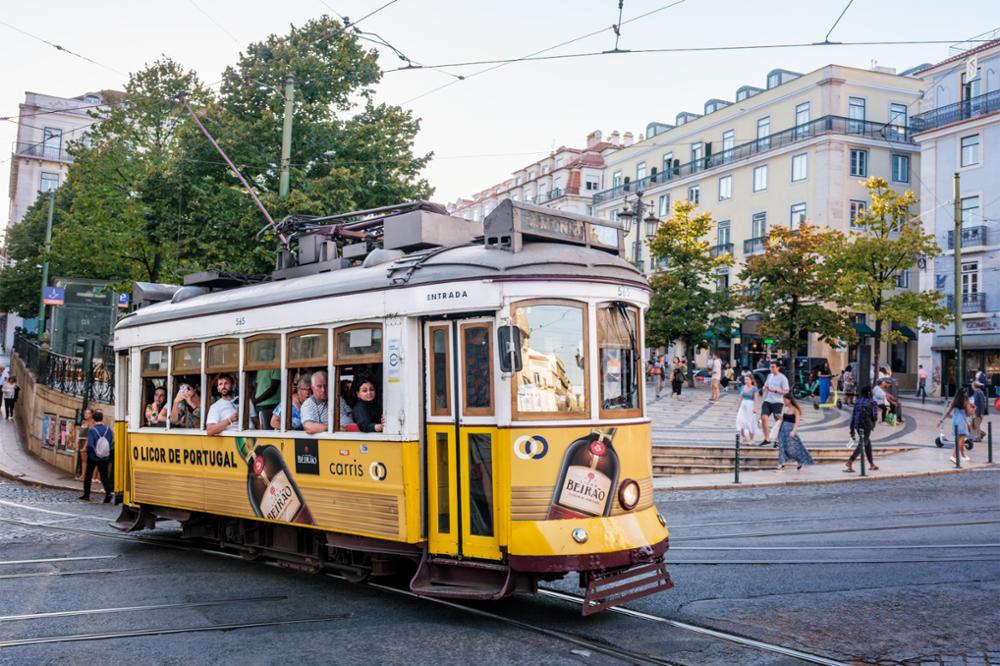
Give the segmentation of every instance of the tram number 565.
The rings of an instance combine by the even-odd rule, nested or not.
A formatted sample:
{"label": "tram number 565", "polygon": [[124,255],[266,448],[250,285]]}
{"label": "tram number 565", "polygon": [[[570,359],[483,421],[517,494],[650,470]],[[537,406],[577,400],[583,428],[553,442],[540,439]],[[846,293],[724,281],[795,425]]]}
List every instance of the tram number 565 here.
{"label": "tram number 565", "polygon": [[619,286],[617,289],[617,296],[621,298],[631,298],[631,290],[629,287]]}
{"label": "tram number 565", "polygon": [[246,325],[246,317],[244,316],[240,316],[235,318],[235,326],[237,327],[241,327]]}

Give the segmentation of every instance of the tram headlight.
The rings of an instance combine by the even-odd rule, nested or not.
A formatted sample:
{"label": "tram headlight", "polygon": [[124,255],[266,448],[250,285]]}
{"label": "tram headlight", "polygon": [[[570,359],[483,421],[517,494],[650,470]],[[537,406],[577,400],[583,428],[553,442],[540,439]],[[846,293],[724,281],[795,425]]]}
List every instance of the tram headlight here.
{"label": "tram headlight", "polygon": [[572,531],[572,537],[577,543],[582,544],[588,540],[589,536],[587,532],[584,528],[577,528]]}
{"label": "tram headlight", "polygon": [[623,509],[628,510],[632,510],[638,503],[640,496],[640,489],[638,484],[635,480],[627,479],[621,483],[618,493],[619,502]]}

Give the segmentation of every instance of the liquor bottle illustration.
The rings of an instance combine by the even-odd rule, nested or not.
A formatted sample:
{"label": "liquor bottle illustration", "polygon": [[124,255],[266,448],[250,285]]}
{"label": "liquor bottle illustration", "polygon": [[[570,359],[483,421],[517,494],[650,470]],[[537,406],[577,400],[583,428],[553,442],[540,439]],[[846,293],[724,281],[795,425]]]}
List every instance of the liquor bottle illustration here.
{"label": "liquor bottle illustration", "polygon": [[288,468],[279,449],[272,445],[256,445],[254,438],[236,437],[236,445],[240,455],[248,465],[247,488],[249,501],[256,516],[272,520],[301,524],[316,524],[291,473]]}
{"label": "liquor bottle illustration", "polygon": [[547,518],[552,520],[609,516],[619,472],[619,459],[611,443],[617,428],[610,428],[605,432],[595,431],[575,441],[568,447],[563,460],[559,479],[554,491]]}

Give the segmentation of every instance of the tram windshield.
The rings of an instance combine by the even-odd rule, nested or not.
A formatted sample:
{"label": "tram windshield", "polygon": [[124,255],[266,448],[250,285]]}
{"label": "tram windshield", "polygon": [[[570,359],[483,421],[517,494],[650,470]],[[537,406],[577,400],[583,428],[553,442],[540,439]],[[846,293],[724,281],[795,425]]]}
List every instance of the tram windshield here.
{"label": "tram windshield", "polygon": [[522,370],[516,374],[516,410],[522,415],[537,418],[547,414],[560,417],[585,416],[587,408],[586,317],[586,305],[546,300],[515,305],[513,320],[522,332]]}
{"label": "tram windshield", "polygon": [[640,409],[639,372],[638,309],[621,302],[612,302],[599,305],[597,312],[598,348],[600,367],[600,403],[603,417],[607,411],[614,411],[619,417],[624,412]]}

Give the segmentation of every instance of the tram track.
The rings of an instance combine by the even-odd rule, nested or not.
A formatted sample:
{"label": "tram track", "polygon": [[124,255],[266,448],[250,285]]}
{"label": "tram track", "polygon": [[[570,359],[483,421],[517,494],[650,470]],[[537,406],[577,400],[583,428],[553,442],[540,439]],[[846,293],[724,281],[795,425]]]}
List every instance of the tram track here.
{"label": "tram track", "polygon": [[[903,512],[891,514],[866,514],[866,520],[874,520],[900,518],[921,517],[943,515],[994,513],[1000,512],[1000,506],[995,507],[981,507],[966,509],[912,512]],[[670,524],[671,534],[677,531],[693,528],[735,526],[745,525],[747,521],[722,521],[718,522]],[[769,524],[777,524],[807,522],[820,522],[829,520],[829,517],[775,517],[767,519]],[[667,516],[669,512],[661,509],[662,515]]]}

